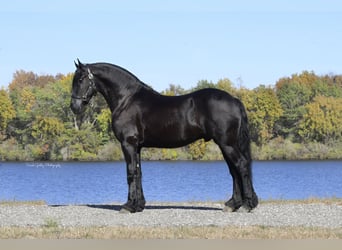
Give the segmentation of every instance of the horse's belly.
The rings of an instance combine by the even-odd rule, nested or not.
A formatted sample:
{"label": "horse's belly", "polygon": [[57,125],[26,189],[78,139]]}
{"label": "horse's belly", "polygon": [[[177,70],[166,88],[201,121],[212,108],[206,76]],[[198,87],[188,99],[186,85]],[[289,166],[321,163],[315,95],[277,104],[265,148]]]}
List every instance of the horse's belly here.
{"label": "horse's belly", "polygon": [[155,141],[148,140],[145,142],[144,142],[142,146],[144,147],[148,147],[165,148],[176,148],[185,146],[195,141],[196,140],[189,140],[185,141],[177,140],[178,141],[174,140],[160,139],[162,140],[153,140]]}
{"label": "horse's belly", "polygon": [[181,147],[189,144],[199,139],[204,137],[202,131],[197,128],[188,127],[184,128],[180,128],[176,126],[174,127],[169,127],[162,129],[158,129],[156,128],[150,131],[150,133],[146,133],[144,137],[144,145],[142,146],[148,147],[171,148]]}

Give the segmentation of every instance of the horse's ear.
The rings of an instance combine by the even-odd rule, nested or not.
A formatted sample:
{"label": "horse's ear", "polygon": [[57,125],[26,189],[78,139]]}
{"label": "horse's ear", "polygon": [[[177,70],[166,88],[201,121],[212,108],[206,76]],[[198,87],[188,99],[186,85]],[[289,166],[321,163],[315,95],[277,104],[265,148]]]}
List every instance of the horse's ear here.
{"label": "horse's ear", "polygon": [[77,69],[83,69],[84,67],[84,63],[83,65],[77,57],[77,61],[74,61],[74,63]]}

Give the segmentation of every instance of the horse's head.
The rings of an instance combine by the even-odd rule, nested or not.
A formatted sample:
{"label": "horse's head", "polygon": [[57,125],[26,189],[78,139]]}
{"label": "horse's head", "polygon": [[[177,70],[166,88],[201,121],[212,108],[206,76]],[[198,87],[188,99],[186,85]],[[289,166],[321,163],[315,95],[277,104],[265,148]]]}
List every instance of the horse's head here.
{"label": "horse's head", "polygon": [[84,111],[85,107],[96,93],[97,92],[96,87],[94,80],[94,76],[88,66],[83,64],[77,59],[77,62],[75,62],[76,69],[73,80],[72,87],[71,103],[70,106],[72,110],[75,114],[79,114]]}

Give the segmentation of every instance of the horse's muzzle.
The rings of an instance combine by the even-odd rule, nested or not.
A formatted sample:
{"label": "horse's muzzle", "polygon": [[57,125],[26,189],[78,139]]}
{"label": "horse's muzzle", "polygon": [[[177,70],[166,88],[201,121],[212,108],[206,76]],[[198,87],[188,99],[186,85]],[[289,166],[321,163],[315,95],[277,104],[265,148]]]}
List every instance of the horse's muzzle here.
{"label": "horse's muzzle", "polygon": [[73,113],[75,114],[79,114],[83,112],[84,110],[84,105],[82,100],[80,99],[72,99],[70,105],[70,107]]}

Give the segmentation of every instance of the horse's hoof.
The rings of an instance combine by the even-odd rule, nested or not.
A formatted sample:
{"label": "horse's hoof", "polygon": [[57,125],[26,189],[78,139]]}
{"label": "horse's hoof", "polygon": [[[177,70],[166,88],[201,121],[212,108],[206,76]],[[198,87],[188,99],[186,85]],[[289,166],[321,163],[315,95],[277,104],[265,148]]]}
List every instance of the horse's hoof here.
{"label": "horse's hoof", "polygon": [[255,208],[257,207],[258,203],[258,198],[255,193],[252,198],[246,199],[243,204],[242,207],[243,208],[245,212],[250,212]]}
{"label": "horse's hoof", "polygon": [[252,210],[253,209],[247,206],[242,206],[241,208],[240,206],[239,212],[244,213],[250,213]]}
{"label": "horse's hoof", "polygon": [[142,212],[144,209],[144,207],[138,207],[136,210],[136,212]]}
{"label": "horse's hoof", "polygon": [[231,212],[235,212],[238,210],[235,208],[233,208],[229,206],[225,206],[222,210],[224,212],[230,213]]}
{"label": "horse's hoof", "polygon": [[224,212],[231,213],[229,212],[234,212],[234,209],[228,206],[226,206],[221,210]]}
{"label": "horse's hoof", "polygon": [[131,210],[130,210],[124,207],[122,207],[119,212],[121,214],[128,214],[136,212]]}
{"label": "horse's hoof", "polygon": [[234,201],[236,200],[232,198],[228,201],[224,203],[225,207],[223,208],[223,212],[235,212],[241,207],[242,203],[241,201]]}
{"label": "horse's hoof", "polygon": [[121,214],[127,214],[132,213],[130,211],[124,208],[121,208],[119,212]]}

